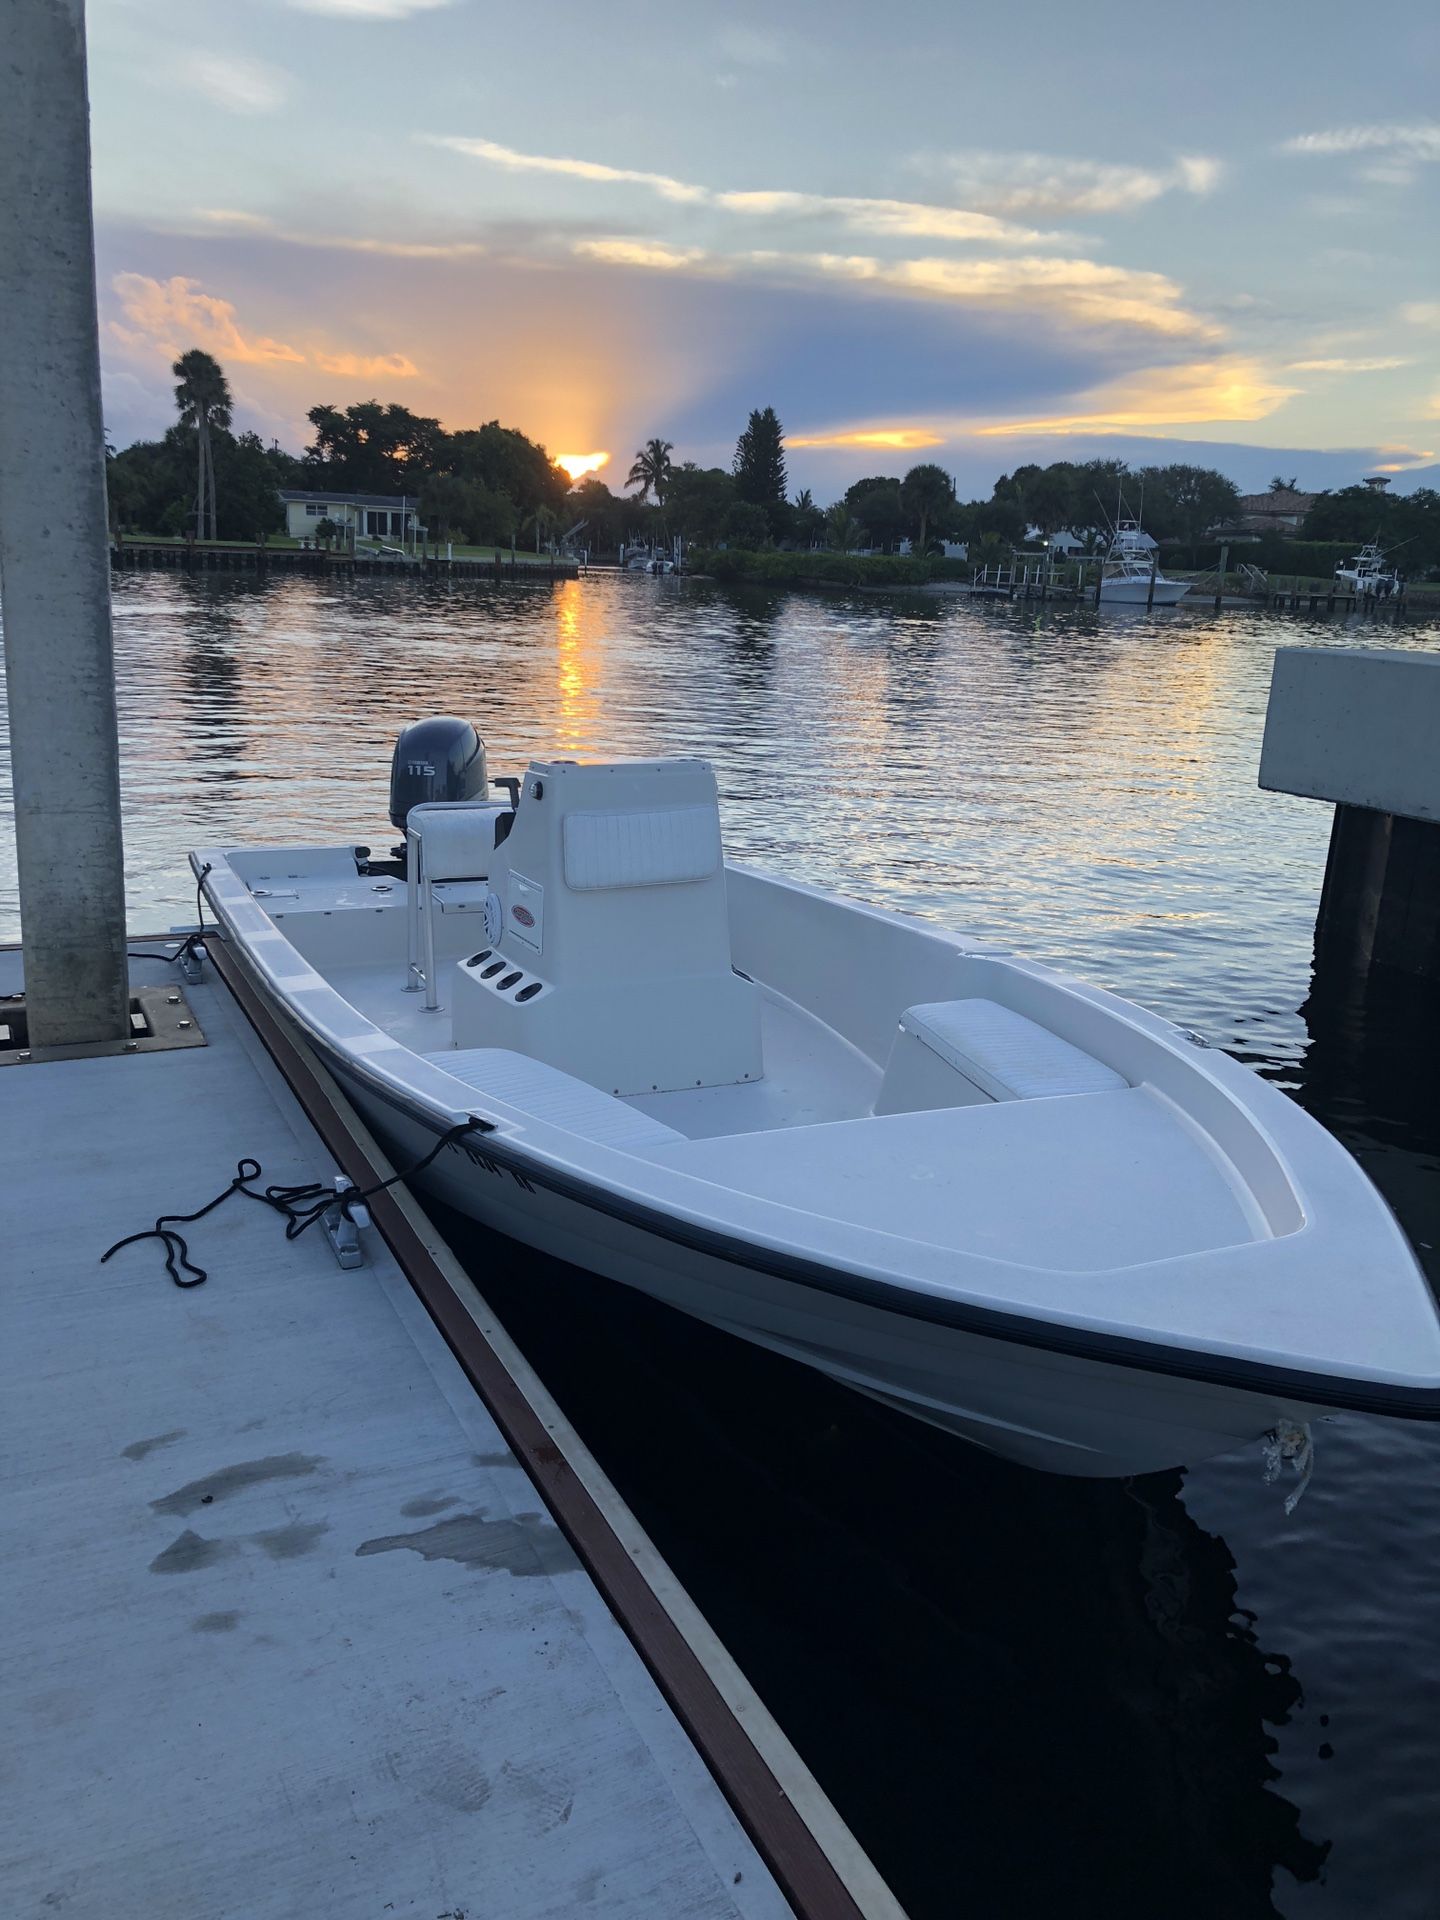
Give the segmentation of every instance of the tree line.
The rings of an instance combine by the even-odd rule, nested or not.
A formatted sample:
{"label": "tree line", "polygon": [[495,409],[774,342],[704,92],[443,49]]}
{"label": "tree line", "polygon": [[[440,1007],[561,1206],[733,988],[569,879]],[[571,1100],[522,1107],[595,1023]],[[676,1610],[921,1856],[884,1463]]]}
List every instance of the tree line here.
{"label": "tree line", "polygon": [[[637,450],[619,495],[593,474],[574,484],[541,445],[497,421],[453,431],[398,404],[370,400],[341,409],[322,403],[307,412],[314,438],[299,458],[232,429],[233,401],[225,372],[210,354],[191,348],[174,362],[177,419],[161,440],[141,442],[107,458],[112,521],[117,528],[235,540],[262,539],[284,527],[280,487],[412,497],[433,539],[500,545],[532,538],[537,548],[572,529],[591,552],[678,538],[699,547],[780,548],[927,552],[943,541],[964,542],[976,560],[1003,556],[1031,537],[1070,531],[1089,552],[1103,549],[1113,519],[1138,516],[1157,541],[1197,548],[1209,531],[1238,516],[1240,496],[1235,484],[1215,469],[1180,463],[1132,468],[1118,459],[1022,465],[997,479],[988,499],[960,500],[952,477],[933,461],[857,480],[824,509],[807,489],[789,493],[784,429],[773,406],[750,412],[729,468],[674,461],[674,443],[657,435]],[[1411,573],[1440,565],[1440,495],[1428,488],[1393,498],[1367,485],[1319,494],[1299,534],[1304,540],[1379,541],[1402,551]],[[1277,475],[1273,489],[1294,485]]]}
{"label": "tree line", "polygon": [[262,540],[286,524],[279,488],[412,497],[433,537],[492,545],[533,537],[537,545],[568,524],[570,479],[536,442],[496,421],[453,432],[399,404],[370,400],[343,409],[319,404],[307,412],[314,437],[300,458],[264,444],[255,433],[232,433],[233,401],[226,374],[212,356],[194,348],[174,361],[177,420],[160,440],[138,442],[119,453],[106,452],[112,525],[117,528],[225,540]]}

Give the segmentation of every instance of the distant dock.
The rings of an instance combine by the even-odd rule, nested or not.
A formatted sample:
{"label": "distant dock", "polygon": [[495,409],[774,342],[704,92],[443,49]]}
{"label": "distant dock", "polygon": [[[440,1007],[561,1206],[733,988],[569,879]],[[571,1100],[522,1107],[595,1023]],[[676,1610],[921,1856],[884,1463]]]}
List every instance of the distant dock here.
{"label": "distant dock", "polygon": [[310,548],[192,542],[126,541],[111,548],[112,571],[151,571],[285,573],[322,577],[351,576],[504,581],[549,581],[577,578],[581,568],[575,560],[547,555],[499,554],[492,559],[427,557],[403,560]]}

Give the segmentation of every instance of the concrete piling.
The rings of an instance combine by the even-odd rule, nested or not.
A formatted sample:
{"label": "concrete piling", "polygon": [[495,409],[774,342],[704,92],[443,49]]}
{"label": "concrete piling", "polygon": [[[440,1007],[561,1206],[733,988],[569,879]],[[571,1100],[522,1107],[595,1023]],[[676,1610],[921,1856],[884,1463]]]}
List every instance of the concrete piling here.
{"label": "concrete piling", "polygon": [[5,315],[5,351],[0,357],[0,574],[13,765],[23,955],[31,1042],[38,1047],[123,1040],[130,1031],[118,747],[109,592],[108,530],[96,312],[83,0],[30,0],[8,14],[0,83],[0,311]]}
{"label": "concrete piling", "polygon": [[1287,648],[1276,654],[1259,775],[1262,788],[1332,801],[1336,808],[1316,927],[1317,983],[1321,971],[1354,982],[1379,969],[1426,979],[1440,979],[1440,761],[1433,748],[1440,731],[1440,656],[1399,650]]}

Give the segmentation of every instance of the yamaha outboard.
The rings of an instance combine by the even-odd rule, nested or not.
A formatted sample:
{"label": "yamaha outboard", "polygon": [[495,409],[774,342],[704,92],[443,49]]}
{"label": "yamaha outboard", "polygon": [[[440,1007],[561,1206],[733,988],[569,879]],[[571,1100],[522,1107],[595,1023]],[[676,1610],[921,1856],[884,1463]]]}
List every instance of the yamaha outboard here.
{"label": "yamaha outboard", "polygon": [[417,721],[406,727],[398,737],[393,755],[390,791],[390,821],[403,835],[411,808],[424,802],[481,799],[489,797],[485,748],[476,728],[470,721],[446,716]]}

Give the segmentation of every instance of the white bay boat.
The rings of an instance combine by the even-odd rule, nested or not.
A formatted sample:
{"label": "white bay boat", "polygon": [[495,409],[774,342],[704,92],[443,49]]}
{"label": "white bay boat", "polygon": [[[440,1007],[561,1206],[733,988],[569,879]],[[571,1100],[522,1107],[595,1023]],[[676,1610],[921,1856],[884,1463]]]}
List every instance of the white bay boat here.
{"label": "white bay boat", "polygon": [[1191,1462],[1333,1407],[1440,1418],[1440,1318],[1397,1223],[1347,1152],[1284,1094],[1157,1016],[984,942],[723,861],[714,775],[701,760],[531,764],[513,806],[489,799],[480,741],[467,723],[429,721],[401,736],[392,786],[392,820],[407,827],[403,861],[381,862],[348,845],[205,850],[191,856],[232,951],[274,1010],[318,1052],[398,1162],[409,1162],[467,1120],[474,1129],[438,1154],[419,1184],[498,1232],[645,1292],[1014,1460],[1069,1474],[1116,1476]]}

